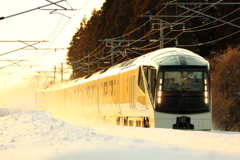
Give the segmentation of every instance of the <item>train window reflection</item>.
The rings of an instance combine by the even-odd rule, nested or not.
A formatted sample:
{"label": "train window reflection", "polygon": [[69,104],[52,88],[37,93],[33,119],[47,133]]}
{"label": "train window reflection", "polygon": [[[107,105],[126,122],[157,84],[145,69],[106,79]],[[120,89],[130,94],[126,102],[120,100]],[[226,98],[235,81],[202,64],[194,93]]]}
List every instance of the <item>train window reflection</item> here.
{"label": "train window reflection", "polygon": [[168,71],[164,73],[164,77],[163,88],[166,92],[166,90],[172,91],[177,90],[184,90],[199,91],[203,91],[203,79],[202,72],[196,71]]}

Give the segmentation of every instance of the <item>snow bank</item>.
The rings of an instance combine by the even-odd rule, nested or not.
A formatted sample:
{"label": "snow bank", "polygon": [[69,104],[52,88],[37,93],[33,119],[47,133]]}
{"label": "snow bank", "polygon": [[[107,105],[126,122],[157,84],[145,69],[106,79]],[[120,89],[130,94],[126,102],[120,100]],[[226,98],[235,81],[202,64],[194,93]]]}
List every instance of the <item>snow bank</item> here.
{"label": "snow bank", "polygon": [[[188,160],[192,159],[211,160],[215,159],[222,160],[228,159],[235,160],[239,159],[240,154],[235,153],[233,154],[214,152],[215,149],[194,151],[185,146],[181,146],[184,141],[179,141],[177,137],[185,139],[190,136],[191,141],[205,137],[211,142],[211,138],[218,138],[220,144],[225,145],[227,144],[218,135],[227,135],[227,138],[235,138],[236,142],[232,145],[235,147],[239,147],[239,134],[205,133],[198,135],[197,132],[176,131],[164,129],[151,129],[139,128],[102,126],[100,130],[112,130],[107,133],[113,135],[109,135],[101,133],[98,133],[93,129],[89,127],[76,126],[55,118],[50,113],[43,111],[28,111],[3,117],[0,117],[0,155],[1,159],[6,160],[14,159],[15,160],[29,159],[34,160],[64,160],[68,159],[75,160],[83,159],[94,160],[98,159],[111,160],[136,159],[141,160],[152,159],[150,160],[169,159],[181,159]],[[150,132],[153,139],[147,140],[141,137],[148,136]],[[117,132],[126,137],[115,136],[112,132]],[[176,141],[178,145],[172,143],[166,143],[167,140]],[[211,134],[215,135],[207,138]],[[193,137],[195,136],[202,136],[200,137]]]}
{"label": "snow bank", "polygon": [[209,154],[207,153],[212,153],[220,155],[222,154],[227,155],[234,155],[240,158],[240,132],[233,132],[213,131],[209,132],[203,131],[191,131],[175,130],[159,128],[135,128],[133,129],[129,127],[105,126],[105,127],[97,125],[93,125],[89,127],[96,129],[94,130],[100,133],[107,134],[118,136],[129,137],[143,139],[161,143],[162,144],[166,144],[184,149],[195,152],[199,152]]}

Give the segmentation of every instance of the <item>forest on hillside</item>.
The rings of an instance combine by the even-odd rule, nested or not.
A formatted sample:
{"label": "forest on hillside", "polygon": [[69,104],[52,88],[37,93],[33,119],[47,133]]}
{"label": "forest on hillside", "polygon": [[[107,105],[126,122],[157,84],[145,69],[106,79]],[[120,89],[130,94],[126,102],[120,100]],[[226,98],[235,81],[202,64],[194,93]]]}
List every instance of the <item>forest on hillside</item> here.
{"label": "forest on hillside", "polygon": [[[226,0],[222,1],[212,0],[176,0],[172,1],[162,0],[157,1],[153,0],[106,0],[101,9],[92,11],[92,16],[88,21],[85,16],[80,22],[80,26],[75,33],[70,43],[67,60],[74,70],[72,78],[76,78],[87,75],[110,66],[102,62],[111,61],[111,54],[114,55],[114,64],[124,61],[160,48],[160,42],[148,42],[152,39],[159,39],[162,30],[162,35],[165,39],[170,38],[163,41],[163,47],[178,47],[190,50],[204,57],[208,57],[214,55],[217,51],[226,50],[229,45],[234,46],[239,45],[240,39],[239,28],[233,25],[240,24],[240,13],[238,5],[217,5],[221,2],[235,2],[232,0]],[[186,7],[204,14],[200,14],[187,10],[181,7]],[[207,16],[207,15],[215,17],[221,20],[216,20]],[[190,3],[197,2],[199,4],[190,5]],[[176,5],[179,3],[184,3],[188,5]],[[113,41],[99,41],[108,39]],[[203,5],[207,2],[212,4]],[[223,22],[231,23],[228,24]]]}
{"label": "forest on hillside", "polygon": [[[239,27],[240,23],[240,9],[239,5],[218,5],[222,2],[237,2],[234,0],[225,0],[221,1],[215,0],[175,0],[171,1],[163,0],[106,0],[101,9],[92,11],[92,16],[88,21],[85,16],[80,22],[80,26],[75,33],[70,43],[67,60],[73,69],[72,78],[78,78],[109,67],[111,65],[103,63],[107,61],[113,65],[163,47],[178,47],[190,50],[208,59],[210,63],[212,76],[211,77],[213,104],[213,115],[214,129],[230,131],[240,131],[240,76],[240,65],[239,61],[240,57],[240,31]],[[166,38],[161,45],[159,38]],[[198,4],[190,4],[188,3],[198,2]],[[186,10],[186,7],[192,10],[193,11]],[[151,43],[150,40],[158,40]],[[211,18],[215,16],[218,20]],[[207,2],[213,4],[203,4]]]}

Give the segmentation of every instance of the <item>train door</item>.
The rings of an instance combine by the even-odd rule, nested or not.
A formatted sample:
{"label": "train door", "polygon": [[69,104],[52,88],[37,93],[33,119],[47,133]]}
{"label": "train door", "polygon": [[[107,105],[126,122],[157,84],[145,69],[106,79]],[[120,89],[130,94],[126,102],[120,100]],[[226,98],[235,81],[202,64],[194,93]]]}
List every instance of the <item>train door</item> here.
{"label": "train door", "polygon": [[149,90],[154,101],[155,93],[156,77],[156,69],[154,67],[150,66],[144,66],[143,68],[144,72],[148,85]]}

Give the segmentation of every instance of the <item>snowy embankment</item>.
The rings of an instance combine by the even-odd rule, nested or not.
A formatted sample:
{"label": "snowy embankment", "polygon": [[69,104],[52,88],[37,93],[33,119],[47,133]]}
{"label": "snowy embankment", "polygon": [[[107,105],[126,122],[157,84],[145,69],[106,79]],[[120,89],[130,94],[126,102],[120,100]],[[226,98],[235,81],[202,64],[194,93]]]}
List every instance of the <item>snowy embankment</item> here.
{"label": "snowy embankment", "polygon": [[17,113],[19,113],[21,111],[17,109],[1,108],[0,109],[0,117],[11,115]]}
{"label": "snowy embankment", "polygon": [[227,159],[236,160],[240,160],[240,133],[226,132],[201,132],[183,131],[168,129],[136,128],[125,127],[103,126],[91,125],[93,126],[76,126],[55,118],[49,113],[45,111],[27,111],[3,117],[0,117],[0,159],[4,160],[8,160],[12,159],[17,160],[27,159],[36,160],[62,160],[69,159],[74,160],[81,159],[85,160],[94,159],[114,160],[133,159],[144,160],[149,159],[153,160],[166,159],[179,159],[190,160],[194,159],[205,160],[223,160]]}

